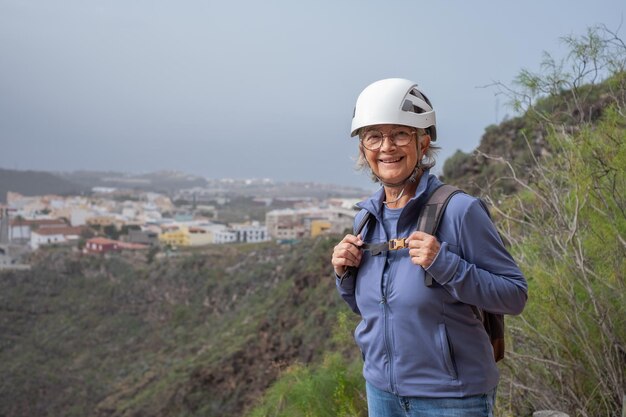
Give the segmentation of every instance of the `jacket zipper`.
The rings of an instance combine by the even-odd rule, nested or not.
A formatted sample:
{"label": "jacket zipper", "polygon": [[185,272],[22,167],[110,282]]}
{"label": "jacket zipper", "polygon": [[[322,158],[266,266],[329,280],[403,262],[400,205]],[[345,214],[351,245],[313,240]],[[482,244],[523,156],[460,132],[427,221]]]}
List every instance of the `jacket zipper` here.
{"label": "jacket zipper", "polygon": [[[381,299],[380,303],[383,311],[383,336],[385,347],[389,361],[389,382],[392,393],[396,394],[397,390],[394,381],[394,364],[391,343],[391,336],[389,322],[389,315],[387,299],[389,284],[388,279],[385,283],[385,274],[383,271],[383,275],[381,278]],[[388,255],[385,262],[389,264],[389,269],[392,265],[388,263]],[[391,276],[391,271],[388,271],[387,276]]]}

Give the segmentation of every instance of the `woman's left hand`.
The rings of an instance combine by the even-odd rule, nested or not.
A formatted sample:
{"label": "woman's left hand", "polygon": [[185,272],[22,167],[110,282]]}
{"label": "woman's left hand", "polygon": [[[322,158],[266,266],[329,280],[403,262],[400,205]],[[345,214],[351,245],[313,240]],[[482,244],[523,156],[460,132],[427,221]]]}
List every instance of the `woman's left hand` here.
{"label": "woman's left hand", "polygon": [[418,231],[414,231],[407,239],[409,249],[409,253],[412,263],[422,266],[425,269],[430,266],[438,254],[440,247],[439,243],[435,237],[426,233]]}

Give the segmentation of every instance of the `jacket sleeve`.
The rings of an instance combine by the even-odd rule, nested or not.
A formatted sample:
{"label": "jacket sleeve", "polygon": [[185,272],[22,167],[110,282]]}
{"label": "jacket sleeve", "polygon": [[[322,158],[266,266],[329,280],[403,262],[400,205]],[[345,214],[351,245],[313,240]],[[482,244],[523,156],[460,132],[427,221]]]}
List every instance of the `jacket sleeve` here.
{"label": "jacket sleeve", "polygon": [[478,199],[472,199],[461,214],[458,230],[458,254],[450,250],[448,242],[442,242],[436,258],[426,271],[455,298],[462,302],[476,306],[490,312],[515,315],[521,313],[527,300],[527,283],[518,266],[504,246],[492,221]]}
{"label": "jacket sleeve", "polygon": [[338,291],[340,295],[343,299],[350,307],[356,314],[360,315],[360,311],[357,305],[356,300],[355,293],[355,289],[357,270],[355,269],[348,269],[344,275],[340,277],[335,274],[336,282],[336,286]]}
{"label": "jacket sleeve", "polygon": [[[358,269],[356,268],[349,268],[342,277],[340,277],[333,273],[335,277],[337,289],[340,295],[355,313],[360,315],[360,311],[357,305],[356,300],[355,292]],[[367,212],[363,209],[355,216],[353,227],[355,232],[357,228],[357,224],[360,224]]]}

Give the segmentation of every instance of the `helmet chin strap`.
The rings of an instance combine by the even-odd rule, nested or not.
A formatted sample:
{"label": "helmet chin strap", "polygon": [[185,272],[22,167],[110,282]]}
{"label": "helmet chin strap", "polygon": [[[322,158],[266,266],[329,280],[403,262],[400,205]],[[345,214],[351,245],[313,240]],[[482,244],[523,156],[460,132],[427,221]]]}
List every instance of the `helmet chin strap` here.
{"label": "helmet chin strap", "polygon": [[379,181],[386,187],[392,188],[396,188],[402,186],[402,190],[394,200],[388,201],[386,200],[382,202],[386,205],[397,203],[403,196],[406,190],[409,183],[415,183],[419,172],[421,170],[419,162],[418,162],[411,175],[403,181],[399,183],[388,183],[384,182],[378,177]]}
{"label": "helmet chin strap", "polygon": [[415,183],[419,174],[421,173],[421,165],[419,160],[413,171],[408,177],[401,181],[396,183],[391,183],[383,181],[382,179],[374,174],[380,183],[384,186],[392,188],[404,187],[408,183]]}

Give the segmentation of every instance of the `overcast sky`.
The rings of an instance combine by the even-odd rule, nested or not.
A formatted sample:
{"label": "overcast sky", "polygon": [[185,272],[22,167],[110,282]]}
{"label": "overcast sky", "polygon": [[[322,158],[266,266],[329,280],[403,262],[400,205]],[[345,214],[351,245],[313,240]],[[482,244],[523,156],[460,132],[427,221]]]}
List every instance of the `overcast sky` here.
{"label": "overcast sky", "polygon": [[625,16],[624,0],[435,1],[295,0],[236,1],[188,0],[0,0],[0,168],[60,171],[86,169],[142,172],[169,169],[215,178],[271,178],[275,180],[301,180],[373,187],[365,175],[353,170],[357,143],[348,136],[355,99],[366,85],[381,78],[402,77],[416,81],[431,100],[437,113],[440,152],[438,169],[457,148],[468,152],[477,146],[485,128],[511,113],[492,88],[479,88],[495,81],[510,83],[522,68],[537,70],[544,50],[562,57],[561,36],[585,34],[587,27],[601,23],[616,31]]}

